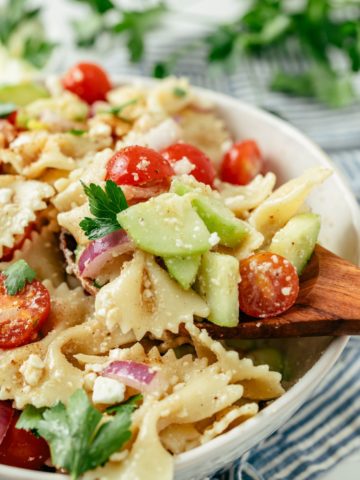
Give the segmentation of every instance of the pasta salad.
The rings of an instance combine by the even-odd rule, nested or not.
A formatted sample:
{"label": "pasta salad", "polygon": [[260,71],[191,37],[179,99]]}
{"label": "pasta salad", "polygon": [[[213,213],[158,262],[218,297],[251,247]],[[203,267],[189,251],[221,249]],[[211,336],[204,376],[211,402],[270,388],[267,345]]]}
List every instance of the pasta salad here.
{"label": "pasta salad", "polygon": [[276,188],[276,175],[266,170],[265,154],[252,138],[235,141],[215,107],[193,91],[185,78],[169,78],[149,86],[141,83],[113,86],[107,74],[98,65],[81,63],[59,78],[49,78],[44,84],[30,83],[0,87],[0,463],[31,469],[67,473],[73,478],[112,480],[172,480],[175,455],[202,445],[245,421],[283,393],[282,375],[286,380],[286,361],[279,351],[247,340],[216,341],[196,323],[205,320],[224,328],[236,326],[245,313],[257,319],[281,314],[295,303],[299,289],[299,278],[316,245],[321,219],[304,205],[309,192],[332,173],[326,168],[314,168]]}

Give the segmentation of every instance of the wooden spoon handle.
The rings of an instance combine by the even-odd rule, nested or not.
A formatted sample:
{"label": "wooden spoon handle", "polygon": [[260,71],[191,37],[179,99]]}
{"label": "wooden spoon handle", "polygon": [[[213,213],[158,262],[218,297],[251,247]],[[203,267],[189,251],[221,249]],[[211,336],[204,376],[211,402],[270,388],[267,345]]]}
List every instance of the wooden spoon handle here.
{"label": "wooden spoon handle", "polygon": [[206,329],[213,338],[265,338],[331,335],[329,336],[352,335],[360,335],[360,269],[330,252],[323,247],[317,246],[310,262],[301,278],[299,297],[293,307],[283,314],[277,317],[262,319],[256,319],[241,314],[239,325],[234,328],[225,328],[206,322],[201,322],[196,325]]}

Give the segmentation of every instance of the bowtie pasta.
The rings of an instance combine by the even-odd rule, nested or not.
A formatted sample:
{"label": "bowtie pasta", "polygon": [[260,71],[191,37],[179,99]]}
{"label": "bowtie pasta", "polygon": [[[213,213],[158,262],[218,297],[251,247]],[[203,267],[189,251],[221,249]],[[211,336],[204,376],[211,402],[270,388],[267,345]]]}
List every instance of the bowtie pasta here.
{"label": "bowtie pasta", "polygon": [[[94,64],[79,64],[61,79],[53,79],[44,86],[28,90],[30,85],[17,85],[9,92],[9,112],[0,122],[0,360],[0,428],[0,462],[22,467],[67,472],[74,478],[113,480],[172,480],[174,473],[174,456],[200,446],[257,414],[265,405],[283,394],[282,376],[289,376],[283,351],[252,340],[217,341],[196,323],[209,321],[221,328],[235,327],[244,314],[259,318],[282,313],[296,301],[299,277],[314,249],[320,226],[319,216],[307,210],[304,203],[310,191],[332,173],[319,166],[275,189],[275,173],[264,171],[263,155],[254,140],[245,139],[235,142],[215,107],[197,96],[184,78],[169,78],[150,86],[141,83],[112,87],[106,73]],[[25,442],[29,459],[12,453],[14,437]]]}

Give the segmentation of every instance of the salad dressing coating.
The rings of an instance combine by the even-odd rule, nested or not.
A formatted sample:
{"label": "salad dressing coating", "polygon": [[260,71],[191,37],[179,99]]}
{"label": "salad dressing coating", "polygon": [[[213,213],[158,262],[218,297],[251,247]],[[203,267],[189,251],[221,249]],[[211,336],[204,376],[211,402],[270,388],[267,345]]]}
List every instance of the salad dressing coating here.
{"label": "salad dressing coating", "polygon": [[[199,278],[186,289],[175,278],[181,273],[176,262],[171,277],[166,268],[167,260],[153,255],[140,246],[116,251],[94,278],[87,278],[94,296],[87,294],[74,276],[74,268],[66,264],[59,250],[59,232],[65,233],[71,240],[68,249],[76,265],[91,242],[79,222],[94,214],[81,182],[105,188],[108,162],[118,149],[134,144],[160,150],[178,141],[187,142],[203,151],[218,170],[224,153],[231,143],[231,136],[213,105],[205,105],[192,90],[185,79],[169,78],[152,87],[139,84],[116,87],[107,93],[107,99],[88,105],[78,97],[57,85],[52,94],[20,109],[17,115],[22,128],[0,151],[3,171],[0,175],[0,260],[5,248],[14,248],[11,260],[0,261],[1,272],[20,259],[24,259],[48,289],[51,299],[51,313],[38,339],[32,343],[2,352],[0,358],[0,400],[12,400],[15,408],[22,410],[28,405],[51,408],[61,401],[67,409],[73,394],[81,388],[91,403],[95,380],[109,369],[140,363],[156,373],[154,384],[136,388],[121,376],[116,379],[124,382],[126,401],[141,390],[142,399],[131,415],[130,439],[101,466],[87,471],[83,479],[124,480],[172,480],[174,472],[173,455],[201,445],[257,414],[263,401],[272,401],[284,393],[280,373],[269,369],[268,364],[255,365],[242,348],[234,349],[210,338],[206,331],[199,331],[195,320],[209,317],[210,307],[198,287]],[[214,199],[229,211],[225,228],[242,218],[246,232],[243,239],[231,248],[222,244],[216,231],[210,235],[207,250],[234,257],[237,262],[267,247],[275,233],[300,211],[311,189],[326,179],[330,172],[323,168],[314,169],[274,190],[276,179],[274,173],[258,174],[248,185],[232,185],[216,179],[212,188],[196,181],[191,175],[191,159],[183,158],[174,170],[174,174],[185,190],[190,207],[200,195],[206,204]],[[159,185],[124,185],[123,190],[129,206],[152,197],[155,205],[159,194],[176,195],[166,183]],[[15,248],[30,222],[36,223],[32,232]],[[205,211],[197,211],[197,221],[208,225]],[[140,158],[138,168],[147,168],[147,160]],[[108,418],[104,405],[94,405]],[[176,231],[177,218],[168,216]],[[218,221],[213,207],[211,221]],[[201,263],[197,254],[195,272]],[[183,257],[191,263],[191,252]],[[184,325],[187,332],[185,337],[180,327]]]}

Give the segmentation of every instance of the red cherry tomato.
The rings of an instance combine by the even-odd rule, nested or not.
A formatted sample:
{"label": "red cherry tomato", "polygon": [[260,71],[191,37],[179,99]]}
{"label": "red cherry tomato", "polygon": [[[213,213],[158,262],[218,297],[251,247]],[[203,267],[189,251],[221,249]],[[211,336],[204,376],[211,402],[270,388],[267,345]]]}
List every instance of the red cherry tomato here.
{"label": "red cherry tomato", "polygon": [[25,229],[23,234],[17,236],[16,241],[13,247],[4,247],[3,250],[3,254],[1,258],[0,257],[0,261],[11,261],[16,250],[21,249],[26,239],[30,238],[31,233],[35,227],[34,223],[30,223]]}
{"label": "red cherry tomato", "polygon": [[5,280],[5,275],[0,275],[0,348],[4,349],[8,349],[24,345],[33,341],[37,338],[38,333],[49,314],[50,310],[50,296],[48,291],[44,285],[37,280],[27,283],[23,289],[14,295],[9,295],[6,290],[4,282]]}
{"label": "red cherry tomato", "polygon": [[13,125],[14,126],[16,126],[17,112],[18,111],[16,111],[12,112],[7,118],[7,121]]}
{"label": "red cherry tomato", "polygon": [[253,255],[240,262],[240,269],[241,281],[239,285],[239,295],[240,309],[250,316],[259,318],[276,316],[282,313],[291,307],[295,302],[297,298],[299,290],[299,280],[295,267],[285,258],[270,252],[261,252]]}
{"label": "red cherry tomato", "polygon": [[220,174],[221,180],[230,183],[240,185],[245,185],[251,181],[255,176],[261,172],[264,162],[259,149],[255,141],[251,140],[247,140],[242,142],[238,142],[233,145],[225,155],[222,164]]}
{"label": "red cherry tomato", "polygon": [[63,87],[80,97],[81,99],[90,104],[100,100],[105,100],[107,92],[112,88],[111,83],[105,71],[98,65],[91,63],[78,63],[69,70],[62,79]]}
{"label": "red cherry tomato", "polygon": [[173,170],[168,161],[162,157],[159,153],[152,149],[140,146],[130,146],[122,149],[115,154],[109,161],[106,168],[106,179],[111,180],[120,185],[144,186],[148,187],[158,185],[169,184],[169,178],[174,175]]}
{"label": "red cherry tomato", "polygon": [[38,438],[30,432],[15,427],[20,414],[19,412],[15,411],[5,437],[0,446],[0,464],[4,464],[17,467],[35,470],[39,469],[43,466],[45,462],[50,456],[49,448],[44,439]]}
{"label": "red cherry tomato", "polygon": [[199,181],[206,184],[211,185],[213,184],[216,174],[215,168],[210,159],[200,150],[196,147],[192,145],[184,143],[177,143],[168,147],[160,152],[166,160],[173,164],[185,158],[194,166],[193,170],[190,173]]}

